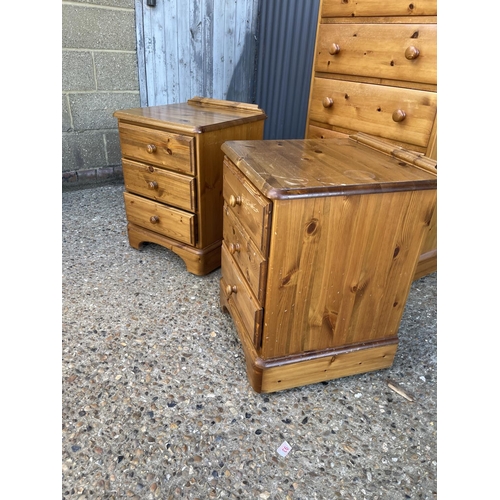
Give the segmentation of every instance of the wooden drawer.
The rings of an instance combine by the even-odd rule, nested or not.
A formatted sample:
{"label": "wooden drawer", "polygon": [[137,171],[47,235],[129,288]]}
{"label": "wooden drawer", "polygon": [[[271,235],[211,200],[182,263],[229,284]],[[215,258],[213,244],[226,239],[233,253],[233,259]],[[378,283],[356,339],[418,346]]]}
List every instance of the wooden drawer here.
{"label": "wooden drawer", "polygon": [[234,213],[237,218],[248,235],[254,242],[264,257],[267,256],[269,238],[270,216],[272,204],[256,190],[254,186],[235,168],[227,158],[225,158],[223,168],[223,197],[226,204]]}
{"label": "wooden drawer", "polygon": [[193,212],[196,210],[196,189],[195,178],[179,174],[163,169],[124,159],[122,164],[125,186],[128,191],[135,193],[160,202]]}
{"label": "wooden drawer", "polygon": [[221,271],[222,275],[221,284],[222,288],[221,292],[225,295],[226,299],[230,306],[236,308],[246,331],[251,333],[251,340],[255,347],[260,346],[263,310],[255,298],[246,281],[240,272],[237,265],[227,249],[224,243],[221,248]]}
{"label": "wooden drawer", "polygon": [[[336,80],[325,78],[314,78],[309,113],[310,121],[342,129],[341,133],[362,132],[390,140],[411,144],[425,148],[429,142],[437,110],[437,93],[410,89]],[[395,121],[400,119],[404,112],[404,118],[400,121]]]}
{"label": "wooden drawer", "polygon": [[124,192],[125,208],[128,221],[137,225],[187,244],[194,245],[196,242],[196,215],[176,209],[136,195]]}
{"label": "wooden drawer", "polygon": [[436,24],[320,24],[318,28],[315,71],[347,75],[433,84],[437,84],[437,61]]}
{"label": "wooden drawer", "polygon": [[227,249],[237,263],[242,274],[244,275],[249,286],[259,302],[262,306],[264,301],[267,271],[267,262],[264,258],[255,244],[248,236],[237,220],[232,211],[226,204],[224,204],[223,217],[223,239]]}
{"label": "wooden drawer", "polygon": [[123,156],[159,166],[175,171],[192,175],[196,174],[195,157],[195,139],[192,137],[141,126],[137,126],[127,123],[119,122],[119,129],[121,148]]}
{"label": "wooden drawer", "polygon": [[373,17],[390,16],[437,16],[437,4],[436,0],[417,0],[413,2],[404,2],[400,0],[361,0],[355,1],[323,0],[321,14],[322,17],[351,17],[369,16]]}

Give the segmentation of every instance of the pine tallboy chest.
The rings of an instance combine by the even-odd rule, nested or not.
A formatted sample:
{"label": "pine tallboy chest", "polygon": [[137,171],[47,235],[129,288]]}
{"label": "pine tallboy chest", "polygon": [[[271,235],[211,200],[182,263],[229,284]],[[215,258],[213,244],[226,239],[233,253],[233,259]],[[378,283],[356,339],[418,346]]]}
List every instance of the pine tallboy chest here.
{"label": "pine tallboy chest", "polygon": [[184,103],[115,111],[114,115],[117,119],[122,153],[122,164],[125,187],[124,197],[130,246],[139,249],[144,242],[152,242],[168,248],[182,258],[189,272],[199,275],[207,274],[220,266],[220,249],[222,237],[222,171],[223,155],[220,144],[228,140],[262,139],[266,114],[255,105],[207,98],[196,97]]}
{"label": "pine tallboy chest", "polygon": [[398,343],[397,333],[424,240],[435,209],[437,178],[434,160],[360,133],[347,138],[274,141],[228,141],[221,146],[225,154],[223,176],[224,214],[220,295],[221,307],[229,311],[235,324],[245,355],[248,379],[256,392],[270,392],[384,368],[392,366]]}

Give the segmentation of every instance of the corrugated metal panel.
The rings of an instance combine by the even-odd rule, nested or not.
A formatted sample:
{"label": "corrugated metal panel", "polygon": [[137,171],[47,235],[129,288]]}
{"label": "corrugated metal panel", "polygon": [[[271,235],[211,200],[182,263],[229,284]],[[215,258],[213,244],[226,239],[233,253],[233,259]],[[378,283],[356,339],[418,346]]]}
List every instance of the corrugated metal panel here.
{"label": "corrugated metal panel", "polygon": [[265,123],[264,139],[291,139],[304,138],[316,32],[320,0],[261,0],[256,93],[255,101],[266,113],[268,117]]}
{"label": "corrugated metal panel", "polygon": [[141,103],[145,106],[183,102],[196,95],[254,103],[255,95],[255,63],[257,47],[258,0],[157,0],[155,7],[148,7],[145,0],[135,0]]}

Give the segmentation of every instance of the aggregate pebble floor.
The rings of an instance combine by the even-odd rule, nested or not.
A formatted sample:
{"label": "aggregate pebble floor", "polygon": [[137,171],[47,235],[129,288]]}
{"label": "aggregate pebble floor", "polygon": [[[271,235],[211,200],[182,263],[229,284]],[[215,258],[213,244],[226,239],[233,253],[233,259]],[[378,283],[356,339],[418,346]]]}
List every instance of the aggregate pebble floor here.
{"label": "aggregate pebble floor", "polygon": [[[62,500],[137,499],[319,499],[393,500],[437,498],[437,273],[414,281],[399,332],[399,347],[392,368],[270,394],[256,394],[247,382],[243,353],[230,317],[218,307],[220,269],[202,278],[188,273],[182,260],[169,250],[150,243],[137,251],[128,245],[122,185],[118,184],[62,193],[62,324]],[[413,403],[389,387],[387,381],[393,381],[414,398]],[[292,449],[284,458],[276,450],[285,440]]]}

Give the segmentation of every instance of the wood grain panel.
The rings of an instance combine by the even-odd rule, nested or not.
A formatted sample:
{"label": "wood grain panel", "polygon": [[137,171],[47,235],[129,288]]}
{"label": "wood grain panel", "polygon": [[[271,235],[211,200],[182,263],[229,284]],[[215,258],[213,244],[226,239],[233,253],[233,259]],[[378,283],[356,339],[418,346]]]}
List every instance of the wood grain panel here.
{"label": "wood grain panel", "polygon": [[399,0],[373,0],[351,1],[327,0],[322,0],[321,11],[320,15],[324,17],[347,17],[374,16],[378,17],[389,16],[437,16],[437,5],[436,0],[417,0],[413,1]]}
{"label": "wood grain panel", "polygon": [[230,162],[225,159],[223,169],[223,195],[225,203],[234,213],[249,236],[254,242],[265,257],[267,252],[269,237],[269,215],[272,206],[270,202],[260,194]]}
{"label": "wood grain panel", "polygon": [[177,240],[181,242],[193,245],[196,243],[196,215],[176,209],[136,195],[124,192],[125,209],[128,221],[139,226]]}
{"label": "wood grain panel", "polygon": [[[301,386],[377,370],[389,368],[393,363],[397,348],[397,341],[380,346],[374,345],[363,346],[366,348],[346,350],[342,352],[333,352],[324,356],[298,359],[293,362],[278,362],[269,366],[263,361],[258,368],[260,369],[259,392],[264,393],[274,392]],[[252,382],[258,377],[249,377]]]}
{"label": "wood grain panel", "polygon": [[203,248],[197,248],[168,237],[164,235],[129,222],[127,225],[127,230],[130,244],[133,248],[140,249],[144,243],[152,243],[160,245],[176,253],[184,262],[188,272],[201,276],[209,273],[220,266],[220,241]]}
{"label": "wood grain panel", "polygon": [[196,96],[184,103],[122,110],[115,111],[113,115],[123,122],[131,122],[164,131],[168,133],[173,131],[191,136],[258,121],[266,120],[266,114],[255,105],[230,101],[224,101]]}
{"label": "wood grain panel", "polygon": [[331,139],[344,138],[348,136],[348,132],[341,132],[336,130],[332,130],[320,126],[316,126],[309,124],[306,130],[306,139]]}
{"label": "wood grain panel", "polygon": [[[435,190],[421,191],[339,197],[329,197],[305,200],[284,200],[275,204],[272,225],[281,229],[274,236],[268,266],[268,283],[265,302],[263,347],[261,355],[263,359],[363,342],[375,339],[397,337],[397,331],[427,228],[434,212]],[[272,336],[273,342],[266,342],[268,336]]]}
{"label": "wood grain panel", "polygon": [[[345,136],[330,140],[244,141],[227,141],[222,147],[226,154],[245,175],[235,176],[233,194],[242,189],[241,185],[248,185],[247,179],[261,193],[270,200],[290,198],[332,195],[338,196],[350,193],[368,193],[397,190],[434,189],[436,185],[436,168],[422,170],[418,164],[435,166],[435,162],[425,158],[420,154],[399,148],[390,143],[359,133],[352,136]],[[385,150],[373,146],[385,145]],[[228,164],[228,172],[234,170]]]}
{"label": "wood grain panel", "polygon": [[249,286],[259,302],[262,306],[264,301],[267,272],[267,261],[262,255],[258,248],[239,223],[232,210],[224,204],[223,221],[223,239],[230,253],[237,264],[241,272],[246,279]]}
{"label": "wood grain panel", "polygon": [[179,174],[160,168],[129,160],[123,159],[122,165],[125,187],[127,191],[147,197],[166,204],[193,212],[196,212],[196,183],[195,178]]}
{"label": "wood grain panel", "polygon": [[230,254],[224,241],[221,247],[221,269],[223,278],[221,279],[222,290],[228,303],[233,305],[238,311],[246,331],[250,333],[251,341],[254,346],[259,346],[261,337],[262,327],[262,309],[239,270],[237,265]]}
{"label": "wood grain panel", "polygon": [[187,136],[155,129],[134,125],[120,121],[119,125],[120,143],[123,156],[166,168],[175,171],[188,174],[195,175],[196,171],[196,165],[194,153],[195,143],[194,137]]}
{"label": "wood grain panel", "polygon": [[[437,24],[382,24],[320,24],[318,28],[315,65],[315,71],[319,72],[408,81],[432,84],[437,84]],[[418,56],[414,59],[408,59],[406,55],[416,54],[412,49],[418,50]],[[339,52],[331,55],[332,44],[336,44]]]}
{"label": "wood grain panel", "polygon": [[[362,132],[389,140],[426,148],[430,138],[437,110],[437,93],[377,85],[365,84],[321,78],[315,78],[310,102],[309,117],[310,121],[325,124],[334,128],[340,127],[341,131]],[[406,117],[402,122],[393,121],[393,113],[399,110],[405,111]],[[327,97],[334,101],[331,107],[325,108],[322,101]]]}

